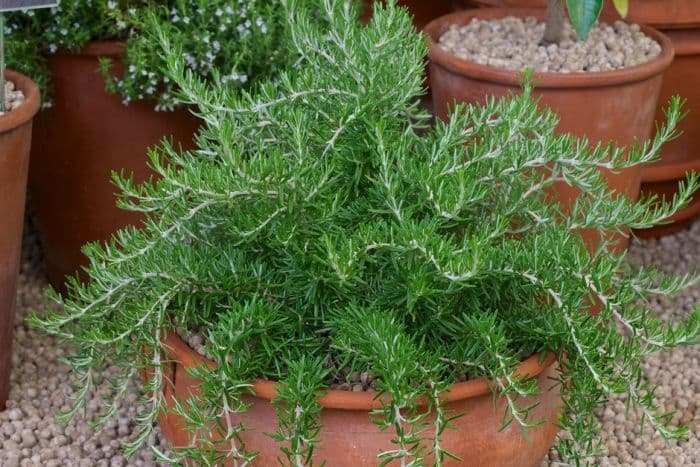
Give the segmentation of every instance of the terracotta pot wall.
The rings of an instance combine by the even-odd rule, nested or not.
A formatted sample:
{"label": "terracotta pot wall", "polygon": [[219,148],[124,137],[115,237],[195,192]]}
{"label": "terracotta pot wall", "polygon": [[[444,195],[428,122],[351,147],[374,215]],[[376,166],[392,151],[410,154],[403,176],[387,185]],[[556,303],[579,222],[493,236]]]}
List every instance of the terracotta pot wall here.
{"label": "terracotta pot wall", "polygon": [[103,79],[98,70],[98,56],[108,56],[115,61],[114,72],[118,74],[124,70],[120,58],[122,50],[118,43],[90,43],[78,54],[63,53],[49,56],[48,63],[52,76],[52,93],[53,107],[40,113],[36,122],[30,172],[31,200],[51,284],[61,288],[65,276],[74,273],[87,262],[80,249],[86,242],[107,240],[115,231],[127,225],[139,225],[142,215],[121,210],[116,207],[115,187],[110,179],[112,171],[132,173],[136,182],[142,182],[152,174],[147,165],[147,148],[158,144],[167,135],[188,147],[192,145],[192,136],[198,125],[196,119],[184,110],[173,112],[155,112],[153,102],[136,102],[124,107],[119,96],[105,93]]}
{"label": "terracotta pot wall", "polygon": [[[663,51],[660,57],[649,63],[623,70],[597,73],[537,73],[533,74],[534,94],[544,106],[552,108],[560,117],[558,131],[586,137],[594,143],[613,141],[620,145],[628,145],[640,140],[646,140],[651,134],[664,72],[673,58],[672,46],[666,37],[646,27],[646,32],[662,43]],[[520,73],[480,65],[460,59],[440,49],[435,42],[451,24],[468,24],[473,18],[492,19],[510,15],[545,17],[542,9],[503,9],[490,8],[464,11],[441,17],[428,25],[426,31],[433,41],[429,54],[433,102],[436,115],[445,119],[454,102],[482,103],[487,96],[504,96],[511,92],[519,92]],[[617,175],[605,172],[610,187],[636,201],[640,193],[641,168],[628,169]],[[578,191],[562,183],[557,186],[557,197],[565,207],[578,195]],[[597,234],[585,233],[584,237],[590,246],[595,246],[598,240]],[[626,241],[620,238],[620,247],[625,247]]]}
{"label": "terracotta pot wall", "polygon": [[[447,429],[442,438],[443,447],[460,457],[465,461],[446,460],[445,465],[452,466],[493,467],[525,467],[538,465],[551,446],[558,430],[555,423],[561,412],[561,401],[558,388],[553,387],[552,380],[557,374],[557,367],[551,356],[542,368],[535,357],[524,363],[529,369],[521,372],[536,376],[542,394],[535,399],[540,404],[531,412],[532,420],[543,420],[544,424],[528,431],[529,439],[525,439],[520,428],[514,423],[499,433],[505,411],[505,401],[499,398],[494,408],[494,398],[483,379],[460,384],[465,388],[480,388],[471,395],[462,395],[447,403],[446,409],[466,414],[452,422],[456,429]],[[335,467],[378,466],[377,454],[395,448],[390,439],[394,436],[391,430],[382,432],[370,421],[370,407],[379,405],[371,393],[356,393],[330,390],[320,402],[324,407],[321,417],[322,430],[320,436],[321,441],[314,457],[314,465],[323,460]],[[277,443],[264,434],[277,430],[277,416],[269,400],[275,393],[271,382],[258,382],[253,386],[259,396],[246,399],[252,404],[251,410],[232,419],[234,423],[243,423],[246,429],[241,435],[249,451],[260,451],[260,455],[255,461],[255,465],[277,465],[277,459],[283,456]],[[174,382],[174,388],[166,384],[166,400],[172,401],[173,396],[181,401],[197,392],[198,381],[187,372],[186,368],[201,364],[202,360],[180,338],[171,336],[165,343],[173,350],[169,356],[175,361],[167,374]],[[160,418],[162,432],[171,445],[182,447],[191,446],[190,433],[184,430],[185,425],[179,416],[170,413]],[[536,401],[531,398],[519,402],[525,404]]]}
{"label": "terracotta pot wall", "polygon": [[12,334],[17,280],[20,267],[22,235],[24,220],[25,200],[32,128],[32,120],[39,108],[40,102],[39,90],[30,79],[18,73],[7,70],[6,75],[25,96],[25,102],[18,108],[0,116],[0,410],[4,410],[8,396],[11,361]]}

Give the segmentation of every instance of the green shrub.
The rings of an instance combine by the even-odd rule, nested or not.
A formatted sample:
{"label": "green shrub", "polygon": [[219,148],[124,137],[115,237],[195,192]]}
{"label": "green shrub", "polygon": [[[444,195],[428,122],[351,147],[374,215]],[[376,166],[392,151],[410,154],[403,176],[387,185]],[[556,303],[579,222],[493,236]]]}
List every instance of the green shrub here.
{"label": "green shrub", "polygon": [[[150,215],[143,229],[123,229],[108,246],[88,245],[90,283],[72,281],[67,299],[50,293],[62,307],[32,321],[73,348],[69,361],[79,379],[74,411],[84,408],[85,397],[106,365],[115,364],[124,371],[111,382],[115,396],[105,401],[110,408],[140,368],[153,372],[144,397],[150,408],[137,419],[142,429],[133,446],[144,440],[163,406],[162,337],[176,326],[203,331],[208,354],[219,362],[217,370],[197,369],[203,395],[180,405],[195,430],[208,430],[221,414],[247,410],[240,396],[250,392],[249,381],[262,377],[279,381],[279,429],[274,438],[291,441],[284,452],[290,463],[310,456],[318,440],[318,406],[313,396],[326,390],[329,378],[347,368],[369,370],[378,377],[378,390],[391,396],[376,423],[395,431],[396,449],[381,456],[419,464],[432,451],[439,464],[447,453],[429,439],[422,444],[424,415],[415,408],[417,397],[427,397],[444,426],[448,420],[438,396],[461,374],[498,380],[494,391],[508,401],[504,424],[534,425],[517,397],[538,392],[537,386],[514,376],[522,354],[547,351],[566,361],[558,376],[567,406],[561,424],[572,436],[559,439],[559,452],[576,461],[596,450],[599,437],[594,411],[613,394],[625,394],[664,437],[679,437],[685,430],[667,428],[668,416],[659,413],[653,402],[653,388],[643,380],[640,359],[651,352],[698,341],[700,310],[695,310],[685,323],[662,323],[640,302],[652,294],[670,294],[697,282],[697,277],[667,277],[653,269],[633,269],[623,253],[609,252],[605,240],[592,255],[576,233],[584,228],[613,233],[651,226],[686,204],[698,183],[692,176],[671,205],[631,201],[608,193],[600,168],[618,170],[654,159],[681,115],[678,100],[671,102],[667,124],[652,141],[624,151],[611,145],[593,147],[571,136],[555,134],[556,115],[538,109],[527,85],[521,95],[479,106],[458,106],[447,123],[431,124],[420,103],[426,45],[403,8],[379,8],[366,28],[356,21],[356,10],[346,2],[322,1],[329,27],[319,26],[292,0],[282,2],[293,26],[291,36],[303,63],[253,92],[238,93],[202,80],[183,63],[179,46],[160,33],[172,79],[178,84],[183,102],[197,106],[206,124],[196,151],[179,153],[168,145],[150,155],[158,180],[138,186],[121,178],[122,206]],[[584,190],[567,216],[546,194],[562,179]],[[239,444],[238,433],[246,428],[220,426],[232,454],[241,461],[255,456]],[[173,455],[217,462],[214,448],[203,434],[199,448],[176,451]],[[598,315],[589,315],[591,301],[596,298],[604,304]],[[295,418],[288,408],[298,406],[308,416]]]}
{"label": "green shrub", "polygon": [[182,45],[183,56],[190,69],[202,76],[235,88],[246,88],[259,79],[274,76],[280,68],[291,65],[298,58],[286,48],[288,19],[278,0],[171,0],[156,2],[149,0],[62,0],[57,8],[14,13],[8,16],[8,65],[35,79],[45,89],[50,80],[43,55],[54,53],[62,49],[77,51],[89,41],[102,40],[120,40],[126,43],[125,57],[126,73],[122,76],[115,76],[110,73],[108,60],[103,60],[102,71],[108,79],[107,89],[122,96],[125,104],[135,100],[152,99],[157,101],[159,109],[170,109],[178,103],[173,94],[173,86],[163,74],[164,62],[156,39],[145,24],[150,16],[166,30],[171,38]]}

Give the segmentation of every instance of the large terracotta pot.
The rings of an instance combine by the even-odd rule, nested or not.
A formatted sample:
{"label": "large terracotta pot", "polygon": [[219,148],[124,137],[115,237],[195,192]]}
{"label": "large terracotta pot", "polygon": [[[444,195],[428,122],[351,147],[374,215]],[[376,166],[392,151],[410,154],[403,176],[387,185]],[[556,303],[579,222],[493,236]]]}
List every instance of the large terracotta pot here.
{"label": "large terracotta pot", "polygon": [[[627,21],[649,25],[659,29],[670,38],[675,50],[675,58],[664,77],[657,113],[657,121],[664,121],[663,109],[673,95],[679,95],[687,100],[686,109],[691,111],[680,125],[683,134],[663,148],[660,162],[642,168],[642,195],[655,194],[670,201],[677,190],[678,184],[689,171],[700,171],[700,88],[697,84],[700,80],[700,0],[634,0],[629,3]],[[645,230],[636,230],[635,234],[640,237],[658,237],[676,232],[689,225],[700,212],[700,196],[696,196],[691,205],[677,213],[669,219],[672,223]],[[471,4],[480,6],[545,8],[547,0],[471,0]],[[620,19],[610,1],[605,1],[602,16],[608,20]]]}
{"label": "large terracotta pot", "polygon": [[[451,422],[455,429],[446,429],[442,437],[443,447],[464,461],[447,460],[444,465],[484,467],[520,467],[535,466],[546,455],[557,433],[557,422],[562,410],[559,388],[550,380],[557,375],[557,366],[552,354],[540,364],[538,355],[521,363],[519,373],[537,379],[541,393],[539,397],[519,401],[520,404],[539,403],[531,413],[532,421],[540,420],[545,423],[529,431],[527,440],[515,422],[499,432],[505,411],[505,400],[494,399],[487,380],[480,379],[455,384],[445,396],[448,401],[445,408],[463,416]],[[370,421],[370,411],[380,407],[381,401],[373,399],[377,393],[359,393],[331,390],[318,400],[322,408],[320,442],[313,459],[315,466],[323,460],[335,467],[378,466],[377,453],[396,448],[391,442],[393,435],[391,430],[382,431]],[[274,381],[257,380],[252,387],[256,395],[246,400],[252,404],[249,412],[234,416],[233,423],[242,423],[245,429],[240,435],[248,451],[260,451],[260,456],[254,461],[254,465],[267,466],[278,465],[277,459],[283,456],[277,443],[264,434],[276,431],[278,425],[275,411],[270,402],[277,394]],[[174,398],[183,400],[198,392],[199,383],[186,369],[206,364],[213,368],[216,364],[199,356],[177,336],[171,335],[164,341],[169,350],[170,372],[167,376],[175,385],[165,384],[165,399],[172,407]],[[159,419],[162,432],[172,446],[181,447],[191,446],[191,434],[186,430],[182,419],[170,410]]]}
{"label": "large terracotta pot", "polygon": [[[630,0],[628,12],[625,20],[634,23],[639,23],[649,25],[659,29],[673,29],[700,26],[700,5],[698,0]],[[546,8],[546,0],[464,0],[465,4],[477,6],[527,8]],[[611,0],[604,0],[601,16],[607,20],[621,19],[616,11]]]}
{"label": "large terracotta pot", "polygon": [[[534,94],[543,106],[552,108],[560,117],[558,131],[586,137],[593,143],[613,141],[622,146],[649,138],[652,131],[663,75],[673,58],[673,48],[669,39],[659,32],[648,27],[641,28],[662,45],[661,55],[648,63],[620,70],[591,73],[533,73]],[[461,59],[441,49],[437,44],[438,39],[452,24],[465,25],[475,18],[486,20],[512,16],[546,18],[543,9],[487,8],[466,10],[441,17],[428,24],[424,30],[431,39],[429,54],[433,102],[436,114],[445,119],[453,102],[482,103],[487,96],[503,96],[510,92],[520,92],[521,73],[482,65]],[[635,201],[639,195],[642,168],[634,167],[615,174],[605,172],[609,187]],[[578,191],[561,182],[556,189],[556,196],[565,207],[578,195]],[[593,248],[599,239],[594,233],[584,232],[585,241]],[[628,243],[626,239],[618,238],[618,246],[622,248]]]}
{"label": "large terracotta pot", "polygon": [[20,265],[22,233],[24,221],[25,200],[33,119],[40,106],[40,93],[35,83],[25,76],[8,69],[5,75],[25,95],[25,102],[18,108],[0,116],[0,410],[4,410],[9,391],[13,321],[17,281]]}
{"label": "large terracotta pot", "polygon": [[147,165],[147,148],[156,145],[166,136],[189,147],[198,125],[196,119],[185,110],[173,112],[155,112],[153,102],[134,102],[125,107],[120,96],[105,93],[104,80],[98,69],[98,57],[110,57],[114,62],[113,73],[123,72],[121,44],[116,42],[94,42],[87,45],[78,53],[63,52],[47,57],[52,77],[52,107],[40,113],[36,123],[30,173],[31,200],[51,284],[58,288],[62,287],[65,276],[75,273],[87,260],[81,253],[81,246],[90,241],[105,241],[118,229],[128,225],[137,225],[142,219],[141,215],[116,208],[115,186],[111,182],[111,172],[133,173],[135,182],[143,182],[152,174]]}
{"label": "large terracotta pot", "polygon": [[[430,2],[423,0],[398,0],[397,4],[408,8],[413,16],[413,23],[417,29],[422,29],[425,24],[438,17],[460,8],[462,5],[461,0],[435,0]],[[363,12],[362,17],[366,20],[370,18],[372,13],[372,5],[375,0],[363,0]]]}

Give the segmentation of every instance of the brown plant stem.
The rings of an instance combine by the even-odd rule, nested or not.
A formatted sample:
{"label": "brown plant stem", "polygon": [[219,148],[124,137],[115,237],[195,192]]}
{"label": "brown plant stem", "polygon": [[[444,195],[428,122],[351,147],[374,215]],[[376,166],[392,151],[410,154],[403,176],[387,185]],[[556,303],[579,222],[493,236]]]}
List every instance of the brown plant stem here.
{"label": "brown plant stem", "polygon": [[545,30],[542,38],[539,44],[546,45],[556,43],[560,43],[563,39],[564,28],[566,19],[566,13],[565,0],[547,0],[547,20]]}

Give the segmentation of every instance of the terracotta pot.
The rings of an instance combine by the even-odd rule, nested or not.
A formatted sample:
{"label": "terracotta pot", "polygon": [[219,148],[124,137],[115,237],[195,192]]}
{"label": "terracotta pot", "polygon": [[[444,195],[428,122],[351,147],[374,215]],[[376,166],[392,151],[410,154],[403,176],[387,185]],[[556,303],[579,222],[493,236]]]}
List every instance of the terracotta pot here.
{"label": "terracotta pot", "polygon": [[[620,145],[627,145],[649,138],[652,129],[664,72],[673,59],[673,48],[669,39],[658,31],[643,26],[643,31],[662,44],[662,54],[649,63],[620,70],[592,73],[533,73],[534,96],[540,99],[540,105],[552,108],[560,117],[558,131],[586,137],[593,143],[613,141]],[[433,102],[436,114],[445,119],[453,102],[482,103],[487,96],[503,96],[510,92],[520,92],[521,73],[509,70],[490,67],[463,60],[441,49],[436,43],[440,36],[453,24],[466,25],[474,18],[489,20],[509,16],[534,16],[544,20],[545,12],[541,9],[507,9],[488,8],[467,10],[438,18],[426,26],[425,31],[431,39],[429,55]],[[635,167],[617,174],[605,173],[609,185],[613,190],[634,200],[638,199],[641,179],[641,168]],[[558,201],[566,206],[578,195],[578,191],[561,182],[556,189]],[[593,248],[598,242],[597,234],[584,232],[584,239]],[[619,248],[626,246],[627,240],[619,237]]]}
{"label": "terracotta pot", "polygon": [[[627,21],[649,25],[660,29],[670,38],[675,50],[675,59],[665,74],[657,114],[657,121],[664,121],[663,109],[673,95],[679,95],[687,100],[686,110],[691,110],[680,126],[684,134],[664,147],[662,153],[662,161],[642,169],[642,192],[671,198],[677,191],[677,183],[685,178],[686,171],[700,171],[700,87],[696,86],[700,78],[700,0],[635,0],[630,2]],[[698,213],[700,200],[696,198],[692,205],[668,219],[674,223],[645,230],[638,230],[634,233],[641,238],[657,237],[673,233],[687,226]],[[471,0],[470,3],[476,6],[505,6],[543,8],[546,6],[546,0]],[[601,16],[607,20],[615,20],[620,18],[610,3],[606,1]]]}
{"label": "terracotta pot", "polygon": [[[642,193],[647,194],[655,194],[670,200],[677,191],[678,182],[685,179],[686,173],[693,171],[700,171],[700,85],[700,27],[692,29],[674,29],[665,31],[673,43],[677,53],[671,66],[665,75],[661,93],[660,106],[657,112],[657,120],[664,120],[663,109],[670,98],[674,95],[679,95],[687,101],[685,109],[690,111],[679,126],[683,133],[680,137],[670,142],[663,148],[660,161],[642,168]],[[659,226],[648,230],[638,230],[634,233],[640,237],[657,237],[673,233],[688,226],[700,212],[700,194],[696,195],[690,206],[672,216],[672,224]],[[697,9],[700,15],[700,1],[697,1]]]}
{"label": "terracotta pot", "polygon": [[[639,230],[634,231],[635,235],[642,238],[654,238],[672,234],[690,226],[694,218],[700,214],[700,197],[696,194],[691,204],[687,207],[677,213],[669,219],[670,223],[661,224],[651,229]],[[662,180],[655,182],[645,182],[642,184],[643,194],[653,193],[670,201],[677,192],[680,179],[672,179],[668,180]]]}
{"label": "terracotta pot", "polygon": [[[462,7],[461,0],[436,0],[429,2],[422,0],[398,0],[397,4],[401,6],[406,6],[410,11],[413,16],[413,22],[416,28],[420,30],[426,24],[432,20],[440,16],[448,13]],[[364,0],[362,19],[367,20],[371,17],[373,0]]]}
{"label": "terracotta pot", "polygon": [[185,109],[174,112],[155,112],[153,102],[136,102],[124,107],[120,96],[107,94],[104,89],[104,80],[98,69],[98,57],[108,57],[114,60],[114,73],[123,72],[121,44],[116,42],[95,42],[89,44],[78,53],[60,53],[48,56],[48,65],[52,75],[52,91],[53,107],[42,112],[37,118],[30,171],[30,190],[33,210],[51,284],[58,289],[62,287],[65,276],[75,273],[86,261],[80,250],[83,244],[93,241],[105,241],[118,229],[127,225],[137,225],[142,219],[141,215],[116,208],[115,187],[110,179],[112,171],[132,173],[136,182],[142,182],[152,175],[147,166],[147,148],[156,145],[166,136],[188,147],[192,145],[192,137],[199,123]]}
{"label": "terracotta pot", "polygon": [[[494,399],[487,380],[480,379],[456,384],[445,394],[447,410],[465,414],[451,423],[456,429],[446,429],[441,440],[444,447],[465,461],[446,460],[445,465],[517,467],[534,466],[545,456],[555,438],[562,404],[559,391],[550,379],[556,377],[557,366],[553,355],[549,355],[540,365],[539,356],[534,356],[523,362],[519,368],[519,373],[537,379],[542,394],[535,399],[539,404],[531,413],[532,420],[543,420],[543,425],[528,431],[529,439],[525,439],[520,428],[513,424],[499,432],[505,410],[505,400]],[[370,411],[380,407],[381,401],[374,399],[377,393],[359,393],[331,390],[318,400],[322,407],[320,443],[314,454],[314,465],[325,459],[333,467],[353,467],[378,465],[377,454],[394,448],[391,442],[393,435],[391,430],[381,431],[370,420]],[[234,416],[233,423],[242,423],[246,430],[240,434],[248,450],[261,452],[255,461],[253,465],[274,466],[282,455],[278,443],[263,434],[276,431],[278,425],[275,411],[270,402],[276,395],[275,382],[259,380],[251,385],[256,395],[246,399],[252,404],[250,412]],[[166,385],[165,392],[166,399],[172,405],[173,397],[183,400],[197,392],[199,382],[188,373],[186,369],[205,364],[214,367],[215,362],[204,360],[175,335],[170,335],[165,342],[170,350],[168,357],[172,361],[168,376],[175,385]],[[172,446],[180,447],[191,446],[191,434],[185,430],[182,419],[170,410],[160,418],[161,431]],[[520,401],[523,405],[536,401],[532,399]]]}
{"label": "terracotta pot", "polygon": [[4,410],[9,391],[13,321],[17,281],[20,263],[26,192],[32,130],[32,121],[40,106],[40,93],[34,82],[27,77],[11,70],[7,70],[5,75],[25,96],[25,102],[18,108],[0,116],[0,218],[2,227],[0,227],[0,410]]}
{"label": "terracotta pot", "polygon": [[[700,3],[696,0],[630,0],[629,9],[625,21],[649,25],[661,29],[683,28],[700,26]],[[546,0],[465,0],[464,3],[477,6],[498,7],[534,8],[546,8]],[[613,5],[611,0],[604,0],[601,17],[607,20],[616,20],[620,18]]]}

